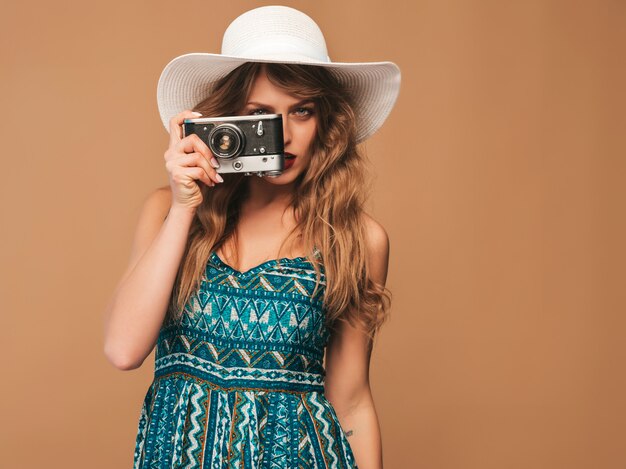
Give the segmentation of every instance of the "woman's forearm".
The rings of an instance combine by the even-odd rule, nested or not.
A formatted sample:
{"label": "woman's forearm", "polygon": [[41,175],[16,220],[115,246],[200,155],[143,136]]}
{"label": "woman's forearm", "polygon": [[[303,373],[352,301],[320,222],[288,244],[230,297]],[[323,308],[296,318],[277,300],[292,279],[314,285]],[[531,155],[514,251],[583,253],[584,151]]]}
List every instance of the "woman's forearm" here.
{"label": "woman's forearm", "polygon": [[341,407],[336,408],[338,417],[341,425],[346,434],[357,463],[359,469],[383,469],[382,448],[382,441],[379,423],[373,399],[370,393],[368,396],[360,401],[358,405],[345,412],[341,412]]}
{"label": "woman's forearm", "polygon": [[194,216],[192,212],[171,208],[168,215],[156,237],[139,261],[132,272],[119,286],[108,306],[106,313],[105,336],[105,350],[109,360],[122,369],[133,369],[141,365],[146,356],[150,354],[156,341],[166,312],[177,271],[183,255],[190,225]]}

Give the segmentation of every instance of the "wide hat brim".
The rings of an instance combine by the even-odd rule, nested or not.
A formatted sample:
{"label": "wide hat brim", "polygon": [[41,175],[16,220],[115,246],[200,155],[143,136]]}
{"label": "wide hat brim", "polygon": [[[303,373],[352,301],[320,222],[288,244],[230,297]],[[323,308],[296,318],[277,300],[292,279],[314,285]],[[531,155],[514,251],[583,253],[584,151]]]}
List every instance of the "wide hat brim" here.
{"label": "wide hat brim", "polygon": [[356,143],[364,141],[380,128],[389,115],[398,97],[401,78],[400,69],[392,62],[347,63],[314,61],[309,57],[293,54],[281,53],[279,57],[268,56],[251,58],[208,53],[189,53],[175,58],[164,68],[158,81],[157,92],[158,109],[164,126],[169,132],[169,122],[171,118],[186,109],[190,109],[209,96],[215,83],[239,66],[247,62],[297,64],[320,66],[327,68],[345,87],[351,98],[357,120]]}

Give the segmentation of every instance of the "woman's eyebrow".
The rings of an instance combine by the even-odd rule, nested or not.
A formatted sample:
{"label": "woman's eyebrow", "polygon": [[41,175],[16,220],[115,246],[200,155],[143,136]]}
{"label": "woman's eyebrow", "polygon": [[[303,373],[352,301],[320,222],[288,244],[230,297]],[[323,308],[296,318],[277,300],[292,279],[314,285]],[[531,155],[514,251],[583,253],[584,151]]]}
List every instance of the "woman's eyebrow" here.
{"label": "woman's eyebrow", "polygon": [[[273,106],[253,101],[251,101],[246,104],[246,106],[256,106],[269,109],[270,110],[274,110]],[[311,104],[315,102],[313,101],[315,100],[307,98],[300,101],[299,101],[291,106],[290,107],[292,108],[300,106],[307,104]]]}
{"label": "woman's eyebrow", "polygon": [[312,99],[304,99],[294,104],[291,108],[296,107],[302,106],[308,104],[314,104],[314,100]]}
{"label": "woman's eyebrow", "polygon": [[247,103],[246,106],[256,106],[264,108],[273,109],[273,107],[269,105],[260,103],[258,102],[251,101]]}

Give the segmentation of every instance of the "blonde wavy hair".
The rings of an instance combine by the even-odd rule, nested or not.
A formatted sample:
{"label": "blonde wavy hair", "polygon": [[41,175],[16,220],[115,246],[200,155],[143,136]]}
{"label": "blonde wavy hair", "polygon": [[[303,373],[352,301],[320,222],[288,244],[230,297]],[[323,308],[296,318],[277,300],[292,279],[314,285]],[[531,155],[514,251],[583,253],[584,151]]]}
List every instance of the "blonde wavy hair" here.
{"label": "blonde wavy hair", "polygon": [[[312,144],[312,156],[308,168],[297,178],[292,203],[297,225],[281,246],[299,240],[316,272],[319,286],[322,267],[326,278],[326,288],[323,303],[326,313],[326,324],[332,331],[338,319],[357,326],[373,339],[388,316],[392,296],[387,288],[372,281],[369,276],[364,218],[365,186],[365,160],[356,147],[355,117],[346,89],[323,67],[300,65],[245,63],[219,81],[208,98],[196,105],[193,110],[208,116],[236,115],[244,108],[255,79],[263,71],[271,83],[297,98],[314,100],[318,119],[317,133]],[[247,195],[247,178],[239,174],[224,174],[224,183],[211,187],[200,184],[204,200],[197,210],[191,226],[184,255],[175,282],[167,314],[169,319],[178,320],[190,298],[198,289],[210,255],[224,245],[236,245],[236,229],[241,203]],[[312,253],[316,247],[322,259]]]}

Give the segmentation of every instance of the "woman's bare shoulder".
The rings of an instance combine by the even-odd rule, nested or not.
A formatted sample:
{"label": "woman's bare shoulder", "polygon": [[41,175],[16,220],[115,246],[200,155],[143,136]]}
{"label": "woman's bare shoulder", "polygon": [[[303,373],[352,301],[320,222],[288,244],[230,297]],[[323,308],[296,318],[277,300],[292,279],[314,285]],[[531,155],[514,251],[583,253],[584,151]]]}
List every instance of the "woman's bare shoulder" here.
{"label": "woman's bare shoulder", "polygon": [[383,225],[364,212],[363,217],[366,238],[368,262],[370,267],[370,275],[373,281],[379,284],[384,285],[386,281],[389,262],[389,252],[390,248],[388,235]]}
{"label": "woman's bare shoulder", "polygon": [[389,250],[389,238],[385,229],[381,223],[376,220],[370,215],[364,212],[363,213],[363,221],[366,233],[369,249],[375,252],[383,251],[384,252]]}

